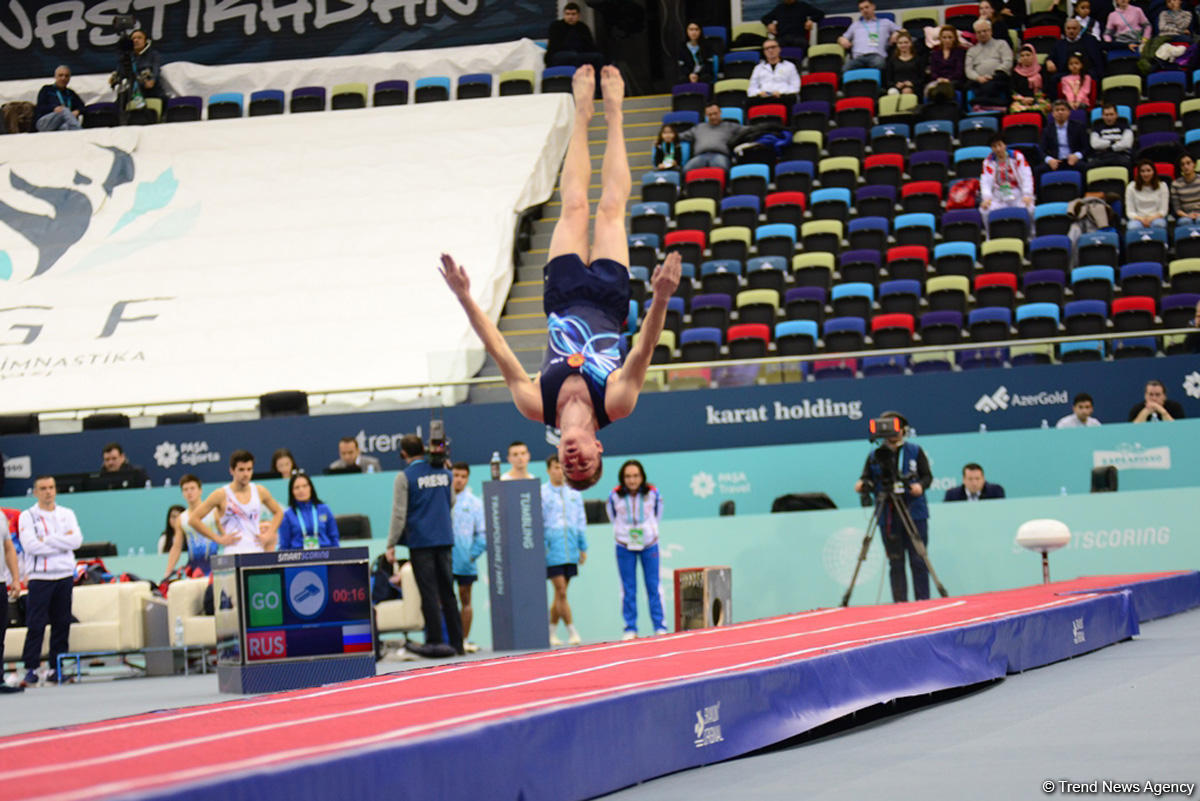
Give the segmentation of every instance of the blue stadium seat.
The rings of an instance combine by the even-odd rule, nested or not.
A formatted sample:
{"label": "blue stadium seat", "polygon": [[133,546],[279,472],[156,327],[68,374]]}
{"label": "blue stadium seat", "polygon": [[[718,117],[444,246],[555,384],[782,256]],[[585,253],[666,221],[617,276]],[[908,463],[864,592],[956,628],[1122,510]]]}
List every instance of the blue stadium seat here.
{"label": "blue stadium seat", "polygon": [[1061,310],[1057,304],[1049,303],[1026,303],[1017,306],[1015,310],[1015,319],[1018,336],[1024,338],[1038,338],[1054,336],[1058,334]]}
{"label": "blue stadium seat", "polygon": [[879,356],[872,356],[864,357],[862,364],[862,370],[864,377],[870,377],[886,375],[904,375],[909,362],[908,355],[903,355]]}
{"label": "blue stadium seat", "polygon": [[987,307],[973,309],[968,313],[967,324],[967,329],[972,340],[978,342],[1003,340],[1009,338],[1009,330],[1012,324],[1012,311],[1005,307]]}
{"label": "blue stadium seat", "polygon": [[1066,265],[1069,260],[1071,252],[1071,243],[1069,237],[1061,235],[1045,235],[1034,238],[1030,244],[1030,263],[1032,269],[1049,269]]}
{"label": "blue stadium seat", "polygon": [[937,275],[960,275],[968,277],[973,276],[978,258],[978,248],[973,242],[944,242],[935,246],[933,250],[933,266]]}
{"label": "blue stadium seat", "polygon": [[1063,319],[1067,335],[1083,335],[1100,333],[1104,332],[1107,326],[1108,314],[1107,304],[1101,300],[1087,299],[1089,300],[1074,300],[1066,303],[1063,309]]}
{"label": "blue stadium seat", "polygon": [[871,283],[859,282],[837,284],[832,288],[831,299],[832,310],[835,317],[849,317],[870,318],[874,299],[874,287]]}
{"label": "blue stadium seat", "polygon": [[933,214],[925,213],[913,213],[898,215],[894,221],[895,240],[897,245],[920,245],[932,250],[934,243],[934,234],[936,226],[936,219]]}
{"label": "blue stadium seat", "polygon": [[823,337],[826,352],[844,352],[862,350],[866,335],[866,321],[861,317],[834,317],[826,320],[823,329]]}
{"label": "blue stadium seat", "polygon": [[1060,360],[1066,363],[1085,361],[1102,361],[1104,357],[1103,345],[1102,341],[1085,341],[1065,342],[1060,345]]}
{"label": "blue stadium seat", "polygon": [[1068,215],[1066,202],[1044,202],[1034,207],[1034,227],[1036,236],[1066,235],[1072,222]]}
{"label": "blue stadium seat", "polygon": [[848,219],[851,205],[851,193],[849,189],[841,187],[832,187],[814,190],[809,199],[811,214],[814,219],[837,219],[844,222]]}

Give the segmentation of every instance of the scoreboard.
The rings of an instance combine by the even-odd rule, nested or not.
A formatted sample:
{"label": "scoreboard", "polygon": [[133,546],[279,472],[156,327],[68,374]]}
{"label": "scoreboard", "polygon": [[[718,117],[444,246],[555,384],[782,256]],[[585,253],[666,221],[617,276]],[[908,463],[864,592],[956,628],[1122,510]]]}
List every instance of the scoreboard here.
{"label": "scoreboard", "polygon": [[[366,548],[329,549],[221,556],[214,559],[214,591],[217,597],[218,673],[224,691],[228,682],[235,692],[253,692],[316,685],[340,678],[355,678],[342,670],[348,666],[361,673],[369,661],[370,675],[374,674],[373,624],[369,590],[369,565]],[[262,689],[251,689],[246,678],[273,676]],[[221,668],[237,672],[242,681],[227,682]],[[250,681],[257,688],[263,681]]]}

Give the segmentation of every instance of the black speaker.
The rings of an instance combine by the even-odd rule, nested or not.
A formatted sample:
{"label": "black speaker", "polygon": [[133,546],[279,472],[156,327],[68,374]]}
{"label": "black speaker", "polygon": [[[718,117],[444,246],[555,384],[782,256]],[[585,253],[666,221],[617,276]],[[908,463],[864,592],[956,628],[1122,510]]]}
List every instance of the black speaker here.
{"label": "black speaker", "polygon": [[24,415],[6,415],[0,416],[0,435],[19,434],[39,434],[39,419],[37,414],[26,414]]}
{"label": "black speaker", "polygon": [[340,540],[368,540],[372,538],[370,520],[366,515],[358,514],[334,516],[337,526]]}
{"label": "black speaker", "polygon": [[1095,493],[1100,492],[1114,492],[1118,490],[1118,468],[1112,465],[1094,468],[1091,473],[1091,492]]}
{"label": "black speaker", "polygon": [[261,395],[259,401],[260,417],[292,416],[307,415],[309,411],[307,394],[302,391],[279,391]]}
{"label": "black speaker", "polygon": [[826,509],[837,509],[836,505],[826,493],[792,493],[777,497],[774,501],[771,509],[771,513],[783,512],[806,511]]}

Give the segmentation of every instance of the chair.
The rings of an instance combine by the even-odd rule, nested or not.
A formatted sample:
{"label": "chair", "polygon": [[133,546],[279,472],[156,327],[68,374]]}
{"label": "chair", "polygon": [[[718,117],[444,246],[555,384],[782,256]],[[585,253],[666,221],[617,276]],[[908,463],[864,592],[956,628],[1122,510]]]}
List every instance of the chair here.
{"label": "chair", "polygon": [[946,120],[930,120],[917,123],[914,130],[913,146],[916,151],[936,151],[949,152],[953,146],[954,125]]}
{"label": "chair", "polygon": [[289,112],[294,113],[304,113],[326,111],[326,88],[319,86],[308,86],[293,89],[291,95],[289,103]]}
{"label": "chair", "polygon": [[253,117],[284,114],[285,95],[283,91],[268,89],[251,92],[248,109],[248,116]]}
{"label": "chair", "polygon": [[688,197],[706,197],[715,200],[719,199],[724,193],[726,177],[725,171],[716,167],[700,167],[689,171],[684,175],[685,187],[685,192]]}
{"label": "chair", "polygon": [[203,106],[203,99],[197,96],[172,97],[167,100],[164,121],[169,123],[176,122],[198,121],[202,118]]}
{"label": "chair", "polygon": [[1194,227],[1176,227],[1173,244],[1175,258],[1195,258],[1200,257],[1200,232]]}
{"label": "chair", "polygon": [[[721,225],[726,226],[734,226],[752,229],[759,225],[759,216],[762,206],[762,201],[757,195],[732,195],[721,198],[720,207]],[[707,203],[712,201],[708,198],[703,198]]]}
{"label": "chair", "polygon": [[832,105],[837,98],[838,86],[838,74],[833,72],[801,74],[801,81],[800,100],[805,102],[820,101]]}
{"label": "chair", "polygon": [[1061,36],[1061,29],[1055,25],[1029,27],[1022,33],[1023,44],[1032,44],[1037,52],[1042,55],[1048,55],[1052,49],[1054,44]]}
{"label": "chair", "polygon": [[907,155],[911,134],[910,125],[896,123],[874,125],[870,132],[870,144],[873,154],[892,154]]}
{"label": "chair", "polygon": [[839,283],[866,283],[875,284],[878,280],[882,264],[880,249],[865,248],[845,251],[837,256],[838,261]]}
{"label": "chair", "polygon": [[1015,319],[1018,338],[1040,338],[1056,336],[1059,332],[1060,312],[1059,306],[1049,303],[1026,303],[1015,307]]}
{"label": "chair", "polygon": [[[1179,113],[1182,123],[1182,128],[1186,131],[1190,131],[1200,129],[1200,98],[1189,98],[1181,101],[1179,105]],[[1193,79],[1193,86],[1196,85]]]}
{"label": "chair", "polygon": [[1156,314],[1156,302],[1153,297],[1127,296],[1112,300],[1112,319],[1114,329],[1118,331],[1147,331],[1155,328]]}
{"label": "chair", "polygon": [[1008,349],[1003,347],[994,347],[992,348],[981,348],[962,351],[957,352],[955,357],[960,369],[965,370],[993,368],[1002,367],[1008,356]]}
{"label": "chair", "polygon": [[901,206],[905,214],[922,213],[940,216],[942,200],[942,183],[935,181],[914,181],[906,182],[900,189],[901,199]]}
{"label": "chair", "polygon": [[930,250],[933,249],[936,220],[933,214],[923,213],[901,214],[894,219],[895,242],[899,245],[920,245]]}
{"label": "chair", "polygon": [[875,100],[870,97],[848,97],[837,101],[834,106],[834,117],[837,127],[857,127],[865,130],[871,127],[875,116]]}
{"label": "chair", "polygon": [[1135,106],[1140,101],[1142,94],[1142,81],[1140,75],[1108,75],[1101,80],[1100,89],[1100,100],[1118,105]]}
{"label": "chair", "polygon": [[789,223],[799,227],[803,222],[806,205],[806,199],[804,194],[800,192],[774,192],[765,197],[765,214],[767,223]]}
{"label": "chair", "polygon": [[967,315],[967,329],[971,340],[975,342],[999,341],[1008,339],[1012,321],[1012,310],[1001,307],[974,308]]}
{"label": "chair", "polygon": [[885,314],[904,314],[915,318],[920,308],[921,289],[922,285],[920,281],[907,279],[885,281],[879,285],[879,300],[881,312]]}
{"label": "chair", "polygon": [[821,251],[835,254],[840,250],[844,225],[839,220],[809,220],[801,225],[801,237],[803,244],[803,249],[807,251]]}
{"label": "chair", "polygon": [[882,77],[880,70],[871,68],[864,68],[845,71],[842,75],[842,96],[846,98],[877,98],[880,93],[880,85]]}
{"label": "chair", "polygon": [[1142,261],[1156,261],[1160,263],[1167,261],[1167,233],[1165,229],[1155,228],[1130,230],[1125,233],[1125,247],[1126,259],[1131,262]]}
{"label": "chair", "polygon": [[953,368],[949,352],[923,352],[912,354],[910,361],[910,369],[914,375],[933,373],[950,372]]}
{"label": "chair", "polygon": [[729,79],[744,80],[749,79],[755,67],[761,58],[760,50],[752,51],[732,51],[726,54],[723,60],[722,67],[723,74]]}
{"label": "chair", "polygon": [[671,205],[675,203],[679,192],[679,187],[681,180],[679,173],[672,170],[666,171],[651,171],[643,174],[641,180],[641,202],[661,202]]}
{"label": "chair", "polygon": [[743,109],[737,107],[723,106],[721,109],[721,117],[722,121],[731,121],[740,125],[745,123],[745,115]]}
{"label": "chair", "polygon": [[1076,243],[1076,250],[1077,262],[1082,265],[1101,264],[1115,268],[1119,262],[1119,238],[1116,232],[1102,230],[1081,235]]}
{"label": "chair", "polygon": [[[836,40],[832,43],[823,43],[812,46],[808,51],[808,70],[812,73],[841,73],[844,60],[844,52],[840,45],[836,44]],[[842,31],[846,30],[843,26]]]}
{"label": "chair", "polygon": [[1066,279],[1064,271],[1059,269],[1045,269],[1043,270],[1031,270],[1022,275],[1022,295],[1027,302],[1051,302],[1061,306],[1064,300]]}
{"label": "chair", "polygon": [[1086,188],[1088,192],[1101,192],[1112,193],[1124,198],[1124,191],[1129,182],[1129,170],[1122,166],[1091,167],[1086,173]]}
{"label": "chair", "polygon": [[919,328],[922,344],[927,345],[936,345],[957,344],[962,341],[963,312],[954,310],[935,310],[927,312],[920,317]]}
{"label": "chair", "polygon": [[694,295],[689,308],[691,319],[691,327],[713,327],[724,331],[727,327],[733,307],[733,299],[729,294],[721,293],[706,293]]}
{"label": "chair", "polygon": [[886,265],[889,277],[894,280],[909,280],[924,281],[928,270],[929,254],[929,249],[922,245],[901,245],[889,249],[886,254]]}
{"label": "chair", "polygon": [[1103,343],[1099,341],[1077,341],[1075,342],[1065,342],[1060,345],[1060,360],[1065,363],[1104,361]]}
{"label": "chair", "polygon": [[740,290],[742,267],[742,263],[735,259],[715,259],[702,262],[700,266],[701,275],[700,280],[700,291],[705,294],[722,294],[728,296],[733,296]]}
{"label": "chair", "polygon": [[664,250],[667,254],[678,250],[681,255],[682,261],[693,264],[698,263],[702,260],[707,241],[707,237],[704,231],[696,230],[677,230],[666,234],[663,243]]}
{"label": "chair", "polygon": [[720,358],[720,354],[723,337],[723,330],[713,327],[702,326],[683,330],[680,337],[680,359],[684,362],[697,362],[714,361]]}
{"label": "chair", "polygon": [[1152,357],[1158,352],[1157,337],[1137,337],[1139,338],[1120,339],[1114,340],[1112,354],[1115,361],[1129,358],[1143,358]]}
{"label": "chair", "polygon": [[106,127],[116,127],[119,123],[119,117],[116,104],[111,102],[99,102],[85,105],[83,112],[83,120],[82,127],[88,129]]}
{"label": "chair", "polygon": [[730,358],[738,359],[755,358],[764,358],[767,354],[772,328],[766,324],[753,323],[731,326],[727,332],[728,352]]}
{"label": "chair", "polygon": [[[541,73],[541,93],[571,93],[573,75],[577,67],[567,65],[546,68]],[[418,96],[415,102],[421,102]]]}
{"label": "chair", "polygon": [[975,244],[968,242],[944,242],[935,246],[933,253],[933,264],[935,273],[939,276],[953,275],[967,277],[974,275],[978,249]]}
{"label": "chair", "polygon": [[1048,269],[1065,265],[1069,263],[1071,252],[1071,243],[1069,237],[1057,235],[1035,236],[1030,245],[1030,263],[1032,269]]}
{"label": "chair", "polygon": [[811,211],[813,219],[834,219],[846,222],[849,216],[851,204],[851,193],[849,189],[841,187],[831,187],[816,190],[810,195]]}
{"label": "chair", "polygon": [[690,111],[703,115],[711,89],[710,84],[701,82],[693,83],[678,84],[672,87],[672,111]]}
{"label": "chair", "polygon": [[1176,104],[1169,102],[1146,102],[1138,105],[1134,112],[1138,134],[1143,135],[1150,133],[1173,131],[1176,119]]}
{"label": "chair", "polygon": [[812,192],[814,173],[814,166],[812,162],[804,161],[789,161],[777,163],[775,170],[775,183],[777,191],[793,191],[800,192],[806,195]]}
{"label": "chair", "polygon": [[1138,54],[1127,50],[1111,50],[1105,52],[1106,65],[1105,70],[1106,75],[1135,75],[1139,73],[1138,60]]}
{"label": "chair", "polygon": [[820,159],[824,148],[824,135],[822,131],[816,130],[797,130],[792,135],[792,141],[783,149],[780,159],[786,161],[808,161],[814,163]]}
{"label": "chair", "polygon": [[628,239],[629,263],[631,268],[637,266],[646,268],[651,271],[658,263],[658,247],[661,240],[654,234],[645,233],[643,234],[629,234]]}
{"label": "chair", "polygon": [[855,188],[858,180],[860,160],[852,157],[829,157],[821,160],[818,164],[818,175],[822,188],[841,187],[849,190]]}
{"label": "chair", "polygon": [[832,353],[851,352],[863,349],[866,335],[866,321],[861,317],[835,317],[826,320],[823,328],[822,337],[824,341],[824,351]]}
{"label": "chair", "polygon": [[680,133],[684,132],[700,123],[701,119],[701,113],[693,110],[674,110],[664,114],[662,120],[662,124],[670,124]]}
{"label": "chair", "polygon": [[[1190,129],[1185,128],[1184,137],[1184,149],[1195,159],[1200,158],[1200,128]],[[1200,114],[1193,113],[1192,117],[1200,117]]]}
{"label": "chair", "polygon": [[867,156],[863,163],[864,171],[863,177],[865,182],[872,185],[889,185],[899,187],[904,173],[904,157],[893,152]]}
{"label": "chair", "polygon": [[972,243],[977,247],[981,244],[983,223],[981,214],[978,209],[955,209],[948,210],[943,214],[941,222],[942,228],[942,238],[944,242],[963,242]]}
{"label": "chair", "polygon": [[[780,293],[773,289],[758,288],[760,289],[748,289],[738,293],[735,299],[735,304],[738,314],[738,322],[742,324],[751,323],[773,327],[779,312]],[[769,332],[764,331],[764,335],[769,340]]]}
{"label": "chair", "polygon": [[711,229],[717,210],[717,203],[711,198],[687,198],[676,201],[674,208],[674,217],[677,230],[693,230],[707,233]]}
{"label": "chair", "polygon": [[131,101],[126,105],[127,119],[126,125],[150,125],[159,123],[163,113],[163,100],[159,98],[146,98],[139,104],[135,101]]}
{"label": "chair", "polygon": [[990,153],[990,149],[983,146],[977,147],[961,147],[954,151],[953,158],[955,176],[959,178],[979,178],[982,172],[982,163]]}
{"label": "chair", "polygon": [[999,130],[999,121],[993,116],[971,116],[958,122],[958,136],[961,147],[968,148],[986,147],[991,136]]}
{"label": "chair", "polygon": [[751,243],[751,231],[748,227],[736,226],[723,226],[710,231],[710,254],[713,259],[734,259],[743,264],[748,257]]}
{"label": "chair", "polygon": [[832,284],[832,276],[834,271],[835,257],[832,252],[804,252],[793,257],[791,264],[792,276],[796,286],[815,287],[828,291]]}
{"label": "chair", "polygon": [[1061,170],[1043,173],[1037,189],[1037,199],[1039,203],[1066,203],[1077,198],[1082,195],[1082,179],[1080,173],[1074,170]]}
{"label": "chair", "polygon": [[847,237],[849,245],[852,250],[868,249],[878,251],[884,250],[887,245],[890,224],[887,217],[871,217],[861,216],[847,222]]}
{"label": "chair", "polygon": [[1036,237],[1055,235],[1056,236],[1065,236],[1069,231],[1071,220],[1068,215],[1066,202],[1047,202],[1038,204],[1034,209],[1034,232]]}
{"label": "chair", "polygon": [[1191,326],[1194,316],[1194,310],[1200,299],[1200,293],[1181,293],[1166,296],[1162,298],[1161,313],[1164,328],[1182,328]]}
{"label": "chair", "polygon": [[[409,89],[409,81],[401,80],[387,80],[378,82],[374,86],[372,102],[373,106],[390,106],[407,104]],[[528,93],[532,93],[532,71],[518,71],[522,72],[528,72],[530,89]],[[501,95],[505,94],[503,82],[501,88]],[[502,79],[510,73],[503,73]],[[515,94],[518,92],[509,92]]]}
{"label": "chair", "polygon": [[765,289],[774,291],[781,296],[785,287],[787,270],[790,256],[786,258],[778,255],[766,255],[748,259],[746,265],[746,282],[747,288],[752,290]]}
{"label": "chair", "polygon": [[742,164],[734,165],[731,169],[728,190],[731,195],[753,195],[761,199],[765,196],[770,179],[770,169],[764,164]]}
{"label": "chair", "polygon": [[[781,356],[792,356],[809,355],[816,352],[818,334],[817,324],[810,320],[789,320],[776,325],[775,333],[776,353]],[[789,374],[799,377],[800,371],[784,367],[785,376]]]}
{"label": "chair", "polygon": [[1183,149],[1179,134],[1172,131],[1142,134],[1137,140],[1137,149],[1135,160],[1147,159],[1158,164],[1165,164],[1170,167],[1172,173],[1170,177],[1173,181],[1174,165]]}
{"label": "chair", "polygon": [[[1132,125],[1134,120],[1131,106],[1124,105],[1117,105],[1118,119],[1122,121],[1127,125]],[[1097,105],[1089,114],[1089,124],[1094,125],[1096,121],[1101,118],[1102,108]],[[1134,74],[1132,73],[1110,73],[1108,74]]]}
{"label": "chair", "polygon": [[215,119],[238,118],[243,116],[243,94],[239,92],[228,92],[210,95],[208,102],[208,119]]}
{"label": "chair", "polygon": [[1114,268],[1107,265],[1088,265],[1072,269],[1071,274],[1071,285],[1074,297],[1078,299],[1089,299],[1105,301],[1106,306],[1111,303],[1113,295],[1114,275]]}
{"label": "chair", "polygon": [[909,175],[912,181],[931,181],[943,184],[948,180],[950,169],[950,153],[940,150],[923,150],[913,154],[909,161]]}
{"label": "chair", "polygon": [[879,217],[889,220],[895,215],[895,208],[898,193],[896,187],[885,185],[869,185],[855,189],[855,213],[860,217]]}
{"label": "chair", "polygon": [[867,283],[839,283],[832,288],[831,299],[832,314],[836,317],[856,317],[867,318],[871,316],[874,299],[874,285]]}
{"label": "chair", "polygon": [[1103,333],[1108,325],[1107,305],[1102,300],[1075,300],[1065,304],[1063,308],[1063,317],[1066,333],[1073,336]]}
{"label": "chair", "polygon": [[1168,264],[1168,279],[1173,293],[1195,293],[1200,292],[1200,258],[1175,259]]}
{"label": "chair", "polygon": [[883,124],[903,124],[908,125],[915,122],[919,101],[916,94],[906,94],[892,95],[888,94],[879,98],[878,111],[878,123]]}
{"label": "chair", "polygon": [[1032,144],[1036,145],[1040,142],[1043,118],[1039,113],[1024,112],[1005,115],[1001,121],[1001,128],[1005,136],[1006,143],[1011,145],[1024,144]]}
{"label": "chair", "polygon": [[[502,97],[508,96],[534,94],[534,88],[535,74],[533,70],[509,70],[500,73],[498,80],[498,95]],[[378,100],[375,105],[379,105]]]}
{"label": "chair", "polygon": [[1027,345],[1015,345],[1011,348],[1010,364],[1015,367],[1022,366],[1045,365],[1054,364],[1054,346],[1050,344],[1031,344]]}
{"label": "chair", "polygon": [[259,407],[260,417],[302,416],[309,414],[308,395],[302,391],[289,390],[267,393],[259,397]]}
{"label": "chair", "polygon": [[1145,262],[1132,262],[1121,267],[1119,273],[1119,281],[1123,297],[1147,297],[1157,302],[1161,296],[1162,290],[1164,270],[1161,261],[1147,261]]}
{"label": "chair", "polygon": [[790,261],[795,250],[797,227],[789,223],[775,223],[761,226],[755,229],[755,248],[759,256],[779,256]]}
{"label": "chair", "polygon": [[713,87],[713,101],[723,108],[727,107],[736,108],[744,110],[746,104],[749,81],[744,78],[726,78],[715,83]]}
{"label": "chair", "polygon": [[888,375],[905,375],[909,360],[908,355],[891,355],[889,356],[879,356],[865,357],[862,361],[862,372],[864,377],[872,377]]}
{"label": "chair", "polygon": [[667,229],[667,213],[668,207],[666,203],[653,202],[651,203],[639,203],[632,205],[630,213],[630,234],[636,234],[649,233],[661,238],[665,236]]}
{"label": "chair", "polygon": [[782,125],[786,125],[788,111],[786,105],[779,103],[760,103],[750,107],[747,112],[747,121],[751,124],[758,124],[774,120]]}
{"label": "chair", "polygon": [[1012,309],[1015,303],[1017,288],[1017,279],[1015,275],[1010,273],[981,273],[975,277],[974,288],[975,303],[977,307],[987,307],[998,306]]}
{"label": "chair", "polygon": [[902,348],[911,346],[914,332],[914,319],[911,314],[903,313],[880,314],[871,320],[871,332],[874,347],[883,349],[888,348]]}
{"label": "chair", "polygon": [[[367,96],[368,88],[366,83],[357,82],[334,85],[331,90],[330,105],[332,110],[339,110],[365,108],[367,104]],[[490,75],[488,75],[488,87],[490,95]]]}
{"label": "chair", "polygon": [[800,101],[793,106],[791,114],[791,127],[797,131],[804,130],[810,130],[818,132],[823,132],[828,128],[832,105],[824,101]]}
{"label": "chair", "polygon": [[1028,238],[1031,225],[1030,213],[1025,208],[1000,208],[989,211],[987,219],[989,238],[1014,238],[1024,240]]}

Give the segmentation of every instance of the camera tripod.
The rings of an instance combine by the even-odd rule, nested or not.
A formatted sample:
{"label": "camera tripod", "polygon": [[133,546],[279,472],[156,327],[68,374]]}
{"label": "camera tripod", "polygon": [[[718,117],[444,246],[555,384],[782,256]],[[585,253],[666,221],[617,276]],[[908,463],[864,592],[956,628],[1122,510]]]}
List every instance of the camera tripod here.
{"label": "camera tripod", "polygon": [[[876,494],[876,503],[867,527],[860,553],[849,584],[841,603],[843,607],[847,607],[862,566],[868,556],[870,544],[879,525],[881,513],[886,505],[890,504],[894,513],[913,544],[914,549],[926,565],[929,575],[941,597],[947,597],[948,593],[940,581],[929,558],[927,550],[917,533],[917,528],[905,503],[901,493],[893,492],[890,484],[885,488],[878,488]],[[904,558],[902,549],[900,559]]]}

